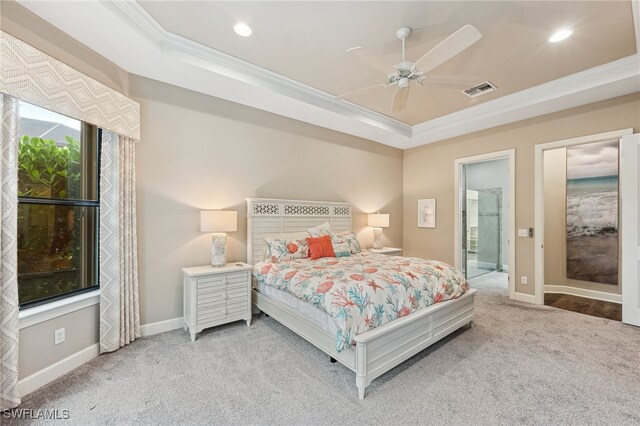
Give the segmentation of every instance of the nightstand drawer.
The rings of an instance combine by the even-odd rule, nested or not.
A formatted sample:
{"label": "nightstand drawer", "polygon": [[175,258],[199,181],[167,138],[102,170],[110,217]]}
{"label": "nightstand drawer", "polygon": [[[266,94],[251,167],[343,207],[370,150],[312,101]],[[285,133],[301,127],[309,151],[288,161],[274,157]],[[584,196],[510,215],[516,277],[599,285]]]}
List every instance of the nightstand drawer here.
{"label": "nightstand drawer", "polygon": [[234,291],[210,293],[205,294],[198,298],[197,303],[198,310],[230,303],[247,302],[249,301],[249,296],[245,285],[245,288],[235,289]]}
{"label": "nightstand drawer", "polygon": [[202,298],[219,297],[227,292],[235,292],[247,289],[247,283],[242,284],[230,284],[219,286],[214,287],[198,288],[197,294],[199,299]]}
{"label": "nightstand drawer", "polygon": [[227,304],[227,311],[226,315],[229,317],[238,315],[246,313],[246,312],[248,308],[248,301],[241,301],[243,302],[231,303],[231,302]]}
{"label": "nightstand drawer", "polygon": [[204,293],[222,291],[226,289],[246,287],[247,281],[247,274],[240,273],[236,274],[230,274],[226,276],[207,278],[199,278],[197,283],[198,289],[198,293]]}
{"label": "nightstand drawer", "polygon": [[203,324],[201,322],[220,317],[221,318],[226,318],[226,304],[216,306],[199,309],[197,316],[197,320],[198,324]]}
{"label": "nightstand drawer", "polygon": [[228,289],[226,292],[226,296],[228,300],[236,299],[240,298],[248,300],[249,298],[249,294],[247,290],[246,285],[245,287],[239,288]]}
{"label": "nightstand drawer", "polygon": [[222,319],[246,314],[248,307],[248,301],[244,301],[242,302],[225,304],[213,307],[210,307],[199,309],[197,317],[198,324],[202,324],[209,321]]}
{"label": "nightstand drawer", "polygon": [[197,303],[198,310],[199,312],[210,308],[214,308],[220,306],[225,306],[227,302],[226,298],[222,295],[216,297],[207,299],[199,299]]}

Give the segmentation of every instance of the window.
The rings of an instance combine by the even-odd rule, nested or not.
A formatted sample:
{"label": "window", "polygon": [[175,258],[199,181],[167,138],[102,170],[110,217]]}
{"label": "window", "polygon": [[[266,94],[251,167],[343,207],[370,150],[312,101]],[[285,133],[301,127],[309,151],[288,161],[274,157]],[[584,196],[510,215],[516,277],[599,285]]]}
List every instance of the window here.
{"label": "window", "polygon": [[98,287],[97,245],[98,241],[98,212],[99,206],[98,181],[99,137],[97,128],[87,124],[20,101],[20,134],[18,162],[18,282],[20,307],[27,307]]}

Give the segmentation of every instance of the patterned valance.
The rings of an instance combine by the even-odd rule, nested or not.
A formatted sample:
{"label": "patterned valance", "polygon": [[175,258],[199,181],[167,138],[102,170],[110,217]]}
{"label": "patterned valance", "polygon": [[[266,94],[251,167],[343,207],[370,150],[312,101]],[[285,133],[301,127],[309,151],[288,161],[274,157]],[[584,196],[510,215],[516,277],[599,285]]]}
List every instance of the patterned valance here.
{"label": "patterned valance", "polygon": [[0,31],[1,55],[0,92],[33,104],[70,117],[96,125],[136,140],[140,140],[140,110],[137,102],[93,79],[3,31]]}

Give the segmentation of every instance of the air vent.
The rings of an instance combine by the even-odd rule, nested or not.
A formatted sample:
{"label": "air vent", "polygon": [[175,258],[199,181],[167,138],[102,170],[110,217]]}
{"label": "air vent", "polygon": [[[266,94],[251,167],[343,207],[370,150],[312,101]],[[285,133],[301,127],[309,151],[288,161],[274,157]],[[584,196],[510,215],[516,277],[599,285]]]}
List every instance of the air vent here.
{"label": "air vent", "polygon": [[471,88],[463,91],[468,97],[474,98],[496,90],[498,88],[488,81],[483,83],[482,83]]}

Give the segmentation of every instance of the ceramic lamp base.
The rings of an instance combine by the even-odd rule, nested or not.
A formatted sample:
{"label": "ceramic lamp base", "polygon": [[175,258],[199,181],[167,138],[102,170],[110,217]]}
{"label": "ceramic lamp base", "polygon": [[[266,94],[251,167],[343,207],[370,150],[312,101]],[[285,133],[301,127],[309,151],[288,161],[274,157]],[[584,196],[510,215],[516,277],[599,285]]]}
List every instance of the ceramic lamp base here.
{"label": "ceramic lamp base", "polygon": [[224,233],[212,233],[211,259],[211,266],[218,267],[226,265],[227,262],[226,257],[226,245],[227,235]]}
{"label": "ceramic lamp base", "polygon": [[382,228],[376,227],[374,227],[373,230],[374,241],[373,242],[373,248],[376,249],[380,249],[383,247],[382,238]]}

